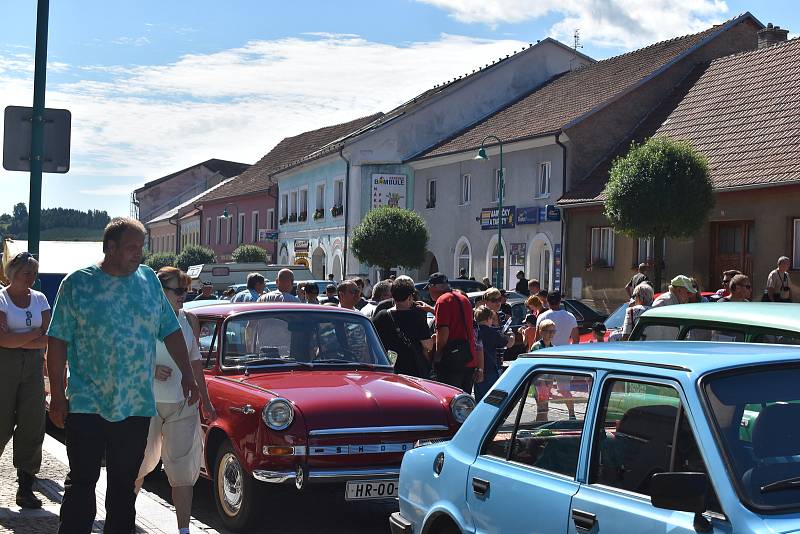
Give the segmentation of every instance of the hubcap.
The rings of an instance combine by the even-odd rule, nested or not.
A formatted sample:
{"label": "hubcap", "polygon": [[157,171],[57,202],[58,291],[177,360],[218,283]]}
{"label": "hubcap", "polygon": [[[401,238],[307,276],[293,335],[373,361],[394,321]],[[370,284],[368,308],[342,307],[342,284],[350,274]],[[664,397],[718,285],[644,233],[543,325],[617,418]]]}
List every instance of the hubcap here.
{"label": "hubcap", "polygon": [[244,482],[244,475],[239,462],[235,455],[236,454],[228,453],[223,456],[218,469],[217,478],[217,490],[220,501],[227,515],[234,516],[240,512],[243,500]]}

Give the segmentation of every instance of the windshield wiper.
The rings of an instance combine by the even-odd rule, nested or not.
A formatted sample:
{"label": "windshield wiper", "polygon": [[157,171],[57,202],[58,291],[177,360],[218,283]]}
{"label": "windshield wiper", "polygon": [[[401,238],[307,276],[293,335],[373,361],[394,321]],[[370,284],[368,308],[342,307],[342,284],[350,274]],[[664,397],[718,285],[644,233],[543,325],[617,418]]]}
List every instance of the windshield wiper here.
{"label": "windshield wiper", "polygon": [[308,362],[303,362],[299,361],[273,357],[267,357],[265,358],[261,358],[250,360],[244,362],[244,366],[247,367],[259,365],[280,364],[289,364],[303,366],[309,366]]}
{"label": "windshield wiper", "polygon": [[374,368],[374,364],[363,362],[359,362],[350,360],[340,359],[319,359],[312,362],[313,365],[320,364],[348,365],[353,366],[364,367],[370,369]]}
{"label": "windshield wiper", "polygon": [[765,493],[789,489],[800,489],[800,476],[790,478],[773,482],[760,487],[761,493]]}

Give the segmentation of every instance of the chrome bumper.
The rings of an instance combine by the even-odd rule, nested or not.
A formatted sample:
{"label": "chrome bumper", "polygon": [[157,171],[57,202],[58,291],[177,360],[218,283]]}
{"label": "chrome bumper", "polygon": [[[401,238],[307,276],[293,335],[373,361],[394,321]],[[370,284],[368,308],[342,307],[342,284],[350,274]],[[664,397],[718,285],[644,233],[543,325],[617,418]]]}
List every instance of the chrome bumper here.
{"label": "chrome bumper", "polygon": [[[307,480],[310,482],[321,483],[336,483],[354,480],[387,479],[399,478],[400,467],[396,468],[363,469],[345,470],[312,470],[307,473]],[[296,477],[296,472],[292,471],[279,471],[255,470],[253,473],[254,478],[262,482],[274,484],[281,484],[294,482]]]}

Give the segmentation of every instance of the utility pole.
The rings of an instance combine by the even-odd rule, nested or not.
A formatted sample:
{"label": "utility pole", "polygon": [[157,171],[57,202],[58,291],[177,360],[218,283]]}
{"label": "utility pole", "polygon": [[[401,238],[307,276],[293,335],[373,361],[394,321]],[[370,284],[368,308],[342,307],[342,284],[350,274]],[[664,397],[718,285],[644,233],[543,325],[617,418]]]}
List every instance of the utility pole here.
{"label": "utility pole", "polygon": [[34,83],[33,110],[32,118],[30,164],[30,189],[28,233],[28,250],[35,258],[39,260],[42,180],[42,174],[44,154],[44,123],[47,56],[48,27],[49,21],[49,0],[38,0],[37,15]]}

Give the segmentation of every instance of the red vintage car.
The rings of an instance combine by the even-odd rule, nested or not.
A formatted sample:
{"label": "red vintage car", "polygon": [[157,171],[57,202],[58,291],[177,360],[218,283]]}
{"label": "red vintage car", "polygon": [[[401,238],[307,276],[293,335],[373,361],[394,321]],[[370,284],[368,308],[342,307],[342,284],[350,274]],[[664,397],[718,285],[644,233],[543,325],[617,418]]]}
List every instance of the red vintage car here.
{"label": "red vintage car", "polygon": [[282,304],[222,304],[199,307],[192,310],[199,320],[201,351],[205,357],[207,387],[219,417],[208,425],[205,421],[205,467],[202,474],[213,480],[215,500],[223,522],[230,530],[241,530],[252,524],[269,505],[263,493],[289,487],[298,490],[315,483],[341,484],[344,499],[384,499],[396,496],[399,469],[404,452],[419,445],[451,438],[474,406],[473,398],[458,389],[437,382],[393,374],[392,365],[370,321],[359,313],[330,306]]}

